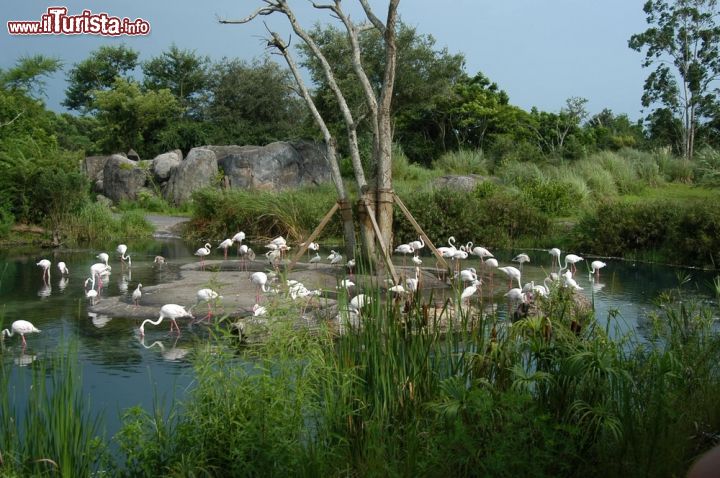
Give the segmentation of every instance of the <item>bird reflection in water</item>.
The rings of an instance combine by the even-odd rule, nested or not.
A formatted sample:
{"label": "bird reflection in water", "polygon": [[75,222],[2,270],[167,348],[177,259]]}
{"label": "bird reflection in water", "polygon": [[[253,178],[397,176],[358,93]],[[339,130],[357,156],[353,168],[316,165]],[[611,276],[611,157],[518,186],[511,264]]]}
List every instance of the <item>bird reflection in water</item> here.
{"label": "bird reflection in water", "polygon": [[91,319],[92,324],[97,328],[103,328],[111,321],[111,317],[104,314],[100,314],[93,312],[88,312],[88,315]]}
{"label": "bird reflection in water", "polygon": [[33,363],[37,359],[37,355],[33,354],[29,354],[21,353],[19,356],[14,358],[13,361],[17,366],[24,367],[29,365]]}
{"label": "bird reflection in water", "polygon": [[59,289],[60,291],[64,291],[67,286],[69,282],[69,278],[67,276],[63,276],[60,280],[58,284]]}
{"label": "bird reflection in water", "polygon": [[52,294],[52,287],[50,283],[48,282],[44,282],[42,287],[38,290],[37,295],[42,299],[44,299],[48,297]]}
{"label": "bird reflection in water", "polygon": [[164,346],[163,342],[159,341],[155,341],[149,346],[145,344],[144,336],[140,338],[140,342],[143,347],[147,349],[151,349],[156,346],[160,349],[163,360],[172,362],[175,361],[179,361],[189,354],[190,350],[186,348],[180,348],[176,347],[179,337],[176,337],[172,345],[169,349]]}
{"label": "bird reflection in water", "polygon": [[128,284],[132,279],[132,270],[128,268],[127,273],[122,274],[121,280],[119,282],[118,287],[121,292],[121,293],[126,294],[128,290]]}

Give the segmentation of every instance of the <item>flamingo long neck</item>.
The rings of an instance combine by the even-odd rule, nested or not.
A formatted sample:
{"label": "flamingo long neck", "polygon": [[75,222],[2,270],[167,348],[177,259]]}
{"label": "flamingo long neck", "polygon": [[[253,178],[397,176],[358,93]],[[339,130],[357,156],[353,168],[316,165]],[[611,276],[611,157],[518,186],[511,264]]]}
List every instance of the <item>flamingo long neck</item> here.
{"label": "flamingo long neck", "polygon": [[1,332],[5,335],[9,337],[12,337],[14,334],[14,330],[5,329]]}
{"label": "flamingo long neck", "polygon": [[144,332],[144,326],[147,322],[153,325],[159,325],[165,317],[163,315],[159,315],[161,316],[155,321],[151,319],[147,319],[143,321],[140,327],[141,332],[145,333]]}

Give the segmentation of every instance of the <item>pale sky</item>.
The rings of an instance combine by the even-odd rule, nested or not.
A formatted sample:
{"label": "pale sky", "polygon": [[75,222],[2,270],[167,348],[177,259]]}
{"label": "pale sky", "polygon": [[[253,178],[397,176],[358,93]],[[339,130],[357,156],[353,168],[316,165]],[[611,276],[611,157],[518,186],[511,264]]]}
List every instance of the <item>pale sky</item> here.
{"label": "pale sky", "polygon": [[[438,49],[446,46],[451,53],[464,53],[468,73],[472,75],[480,70],[509,94],[511,103],[529,110],[533,105],[544,111],[558,112],[568,97],[577,96],[589,99],[587,107],[592,115],[608,107],[617,114],[626,113],[633,119],[642,117],[640,100],[644,80],[648,72],[641,67],[642,55],[629,49],[626,44],[630,36],[647,28],[641,0],[401,0],[399,10],[404,23],[415,26],[422,33],[434,35]],[[159,55],[173,43],[184,49],[191,49],[214,60],[224,57],[236,57],[249,60],[264,55],[264,28],[260,20],[248,25],[219,25],[215,18],[241,18],[262,4],[259,0],[220,0],[203,2],[195,0],[74,0],[51,2],[32,0],[3,0],[0,16],[3,30],[0,34],[0,69],[10,66],[21,56],[41,53],[58,57],[64,62],[66,71],[100,45],[124,43],[141,52],[140,61]],[[90,35],[64,36],[57,35],[15,36],[8,34],[6,22],[17,20],[38,20],[49,6],[66,6],[71,14],[79,14],[85,9],[120,17],[142,18],[150,23],[152,31],[148,36],[112,38]],[[326,11],[313,10],[306,0],[290,0],[303,24],[309,28],[313,23],[330,21]],[[60,111],[66,85],[63,71],[49,82],[47,103],[50,108]],[[273,29],[288,35],[289,29],[284,18],[277,14],[272,17],[263,17]],[[363,18],[355,0],[345,0],[343,4],[357,23]],[[370,0],[382,19],[386,12],[386,0]]]}

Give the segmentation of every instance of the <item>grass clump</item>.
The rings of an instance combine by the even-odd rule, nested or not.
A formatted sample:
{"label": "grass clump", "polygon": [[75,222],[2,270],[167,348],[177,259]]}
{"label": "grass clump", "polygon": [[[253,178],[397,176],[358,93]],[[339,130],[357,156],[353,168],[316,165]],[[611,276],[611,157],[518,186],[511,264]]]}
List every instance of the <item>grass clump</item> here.
{"label": "grass clump", "polygon": [[70,244],[88,243],[93,244],[106,243],[117,237],[136,238],[149,237],[153,231],[152,225],[148,223],[141,211],[129,211],[121,213],[119,217],[113,214],[109,207],[102,203],[86,203],[76,215],[70,217],[63,230],[63,235]]}
{"label": "grass clump", "polygon": [[464,175],[473,174],[488,175],[488,161],[481,150],[460,149],[456,151],[446,152],[432,163],[433,169],[441,171],[447,174],[455,174]]}

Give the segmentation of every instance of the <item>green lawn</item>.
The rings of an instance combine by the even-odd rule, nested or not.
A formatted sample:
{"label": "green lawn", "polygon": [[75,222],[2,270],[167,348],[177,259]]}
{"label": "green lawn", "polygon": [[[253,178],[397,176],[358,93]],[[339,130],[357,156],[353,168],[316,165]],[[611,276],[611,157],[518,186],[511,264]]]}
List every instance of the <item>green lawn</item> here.
{"label": "green lawn", "polygon": [[640,194],[619,196],[621,199],[630,202],[640,202],[649,200],[664,199],[668,199],[680,201],[707,201],[705,200],[715,201],[720,200],[720,188],[712,188],[696,186],[680,183],[668,183],[661,186],[644,189]]}

